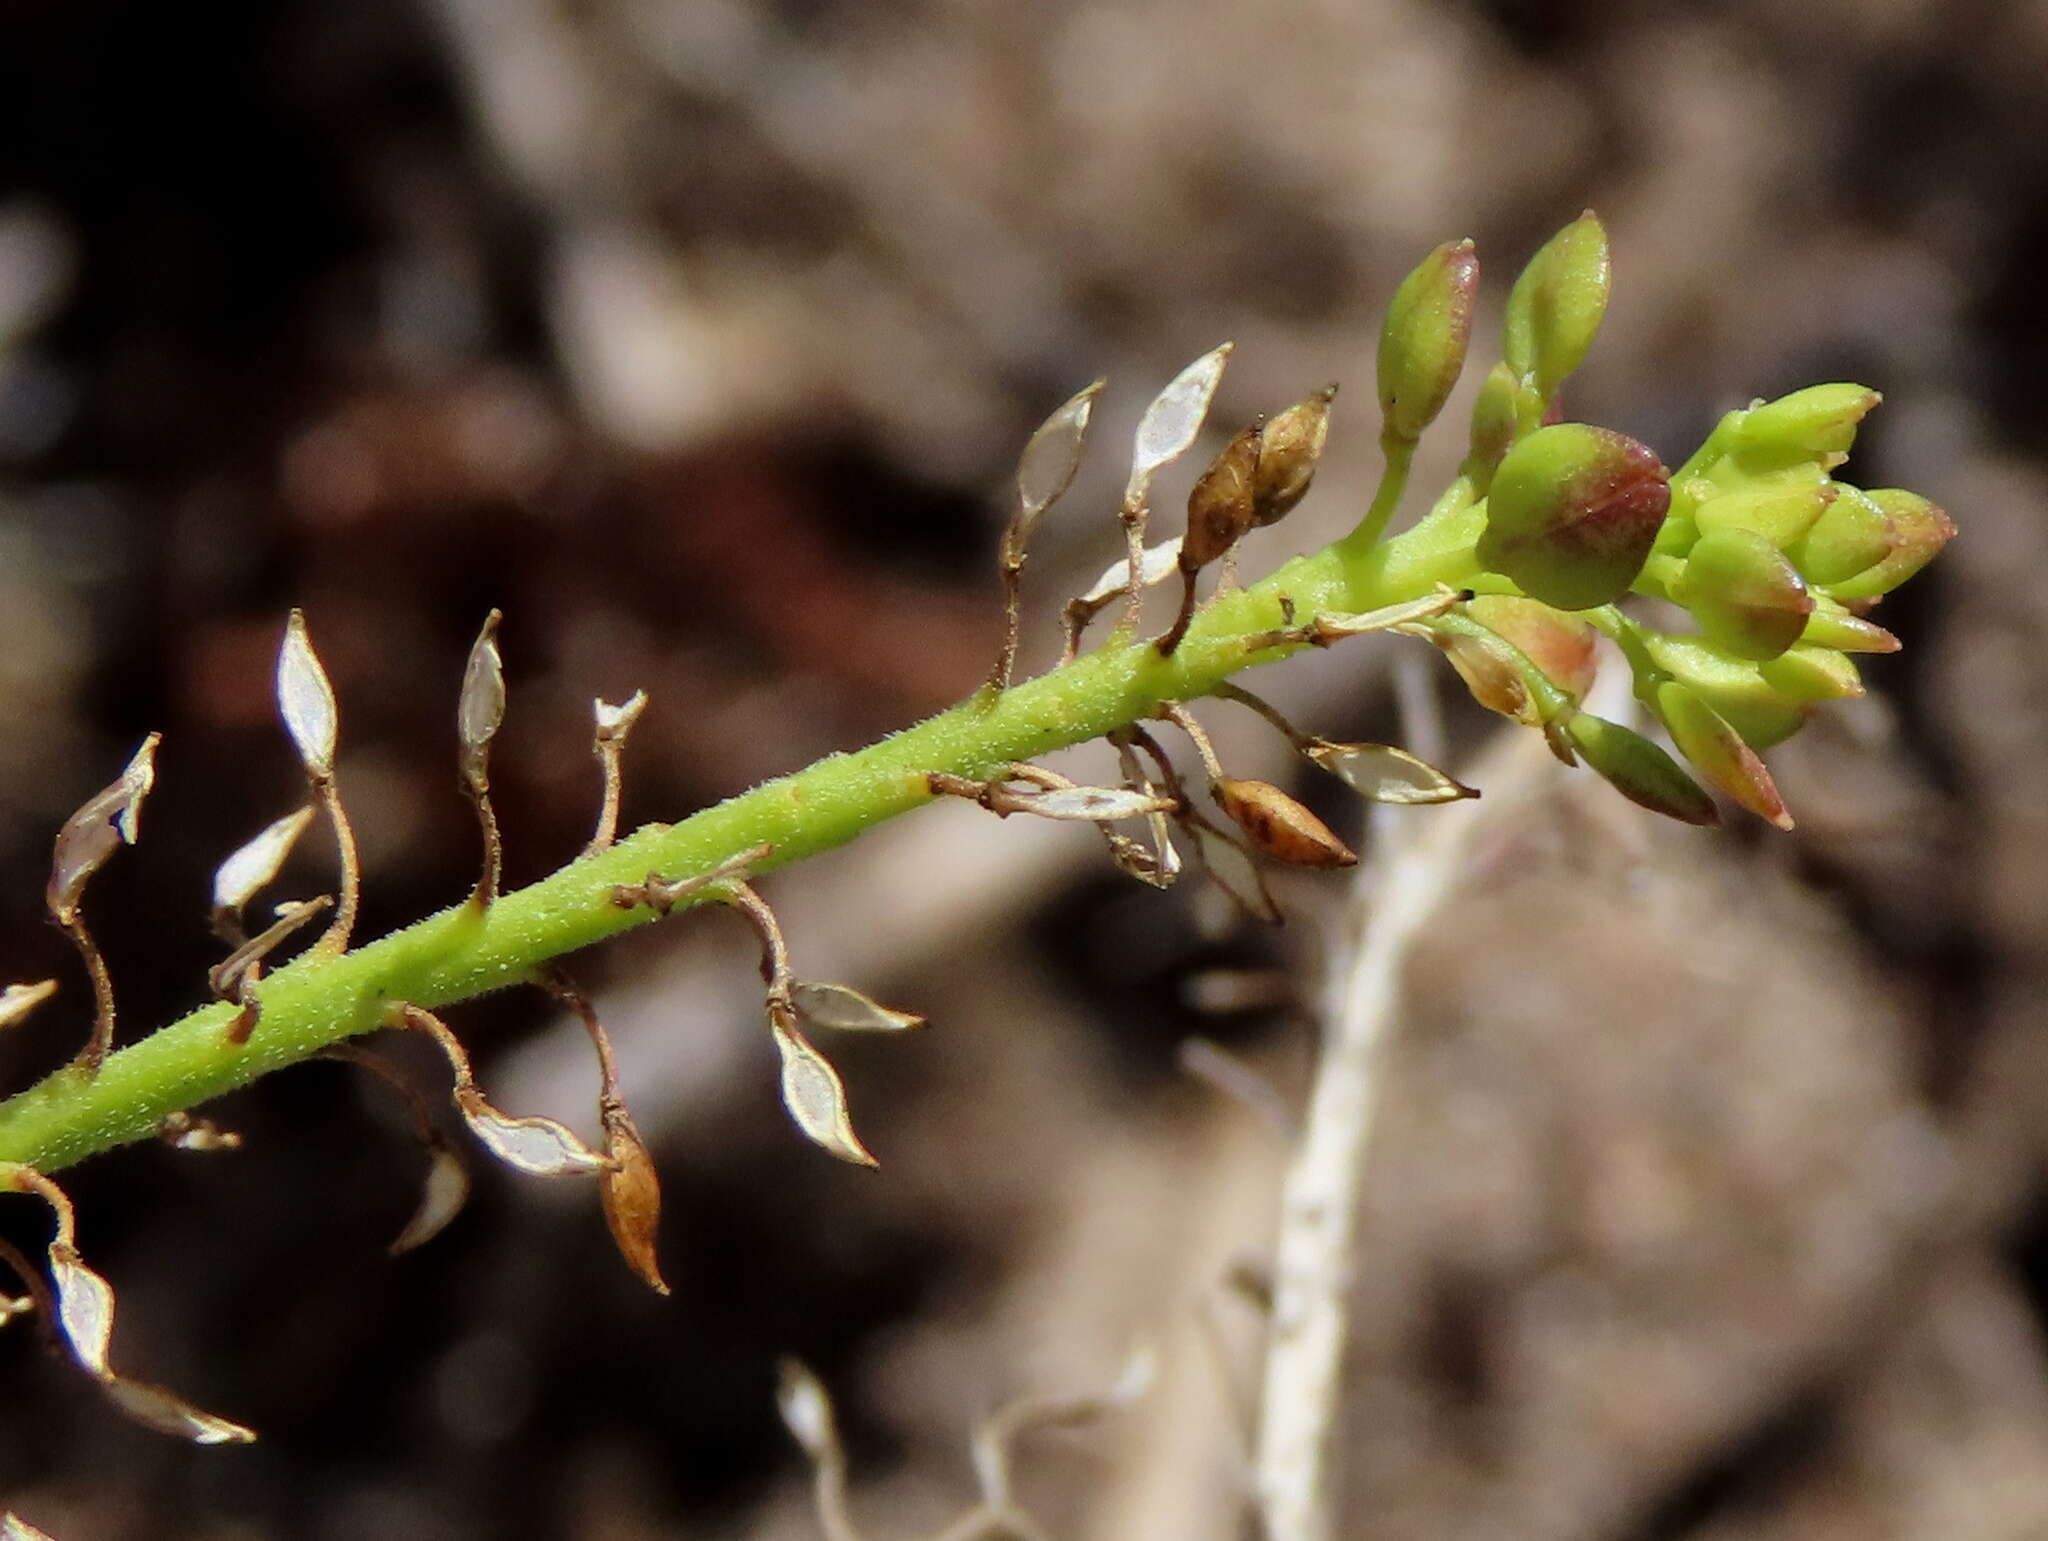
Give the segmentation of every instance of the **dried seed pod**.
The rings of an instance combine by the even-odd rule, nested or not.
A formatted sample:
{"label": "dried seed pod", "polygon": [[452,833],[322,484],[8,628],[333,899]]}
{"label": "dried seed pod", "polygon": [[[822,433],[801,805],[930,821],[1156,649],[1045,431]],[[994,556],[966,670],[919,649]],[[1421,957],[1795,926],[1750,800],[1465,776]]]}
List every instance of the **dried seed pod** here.
{"label": "dried seed pod", "polygon": [[401,1255],[426,1244],[441,1233],[465,1207],[471,1186],[468,1170],[458,1151],[435,1130],[429,1130],[425,1141],[430,1161],[416,1210],[388,1249],[391,1256]]}
{"label": "dried seed pod", "polygon": [[486,778],[489,746],[502,724],[506,705],[506,691],[502,659],[496,640],[503,613],[494,607],[488,614],[468,656],[458,702],[458,731],[464,776],[476,783]]}
{"label": "dried seed pod", "polygon": [[55,993],[58,987],[56,979],[47,979],[33,984],[10,984],[0,991],[0,1028],[6,1028],[22,1020],[39,1005]]}
{"label": "dried seed pod", "polygon": [[1188,529],[1176,559],[1182,571],[1190,574],[1221,558],[1253,527],[1255,482],[1261,462],[1262,426],[1255,424],[1238,433],[1216,457],[1195,484],[1188,499]]}
{"label": "dried seed pod", "polygon": [[281,715],[309,777],[317,781],[332,776],[338,740],[338,712],[334,692],[321,663],[313,650],[302,611],[294,609],[290,613],[278,664],[276,689]]}
{"label": "dried seed pod", "polygon": [[1606,781],[1633,802],[1652,811],[1697,826],[1718,826],[1721,814],[1711,798],[1661,747],[1631,730],[1588,713],[1578,713],[1569,718],[1564,727],[1577,753]]}
{"label": "dried seed pod", "polygon": [[1361,743],[1337,743],[1315,738],[1303,748],[1304,756],[1373,802],[1396,805],[1431,805],[1475,797],[1481,794],[1405,750],[1383,744]]}
{"label": "dried seed pod", "polygon": [[608,1228],[621,1255],[634,1274],[660,1295],[671,1293],[659,1269],[656,1242],[661,1205],[661,1190],[654,1160],[624,1104],[613,1101],[603,1111],[607,1155],[613,1166],[600,1177],[600,1195]]}
{"label": "dried seed pod", "polygon": [[213,923],[215,932],[234,945],[242,941],[239,914],[259,890],[274,880],[298,838],[316,814],[314,808],[307,805],[275,821],[224,860],[216,870],[213,885]]}
{"label": "dried seed pod", "polygon": [[1332,383],[1274,417],[1264,428],[1254,479],[1253,525],[1261,529],[1277,522],[1302,501],[1309,489],[1327,440],[1330,407],[1339,386]]}
{"label": "dried seed pod", "polygon": [[1193,443],[1200,430],[1234,344],[1227,341],[1189,364],[1153,399],[1142,416],[1135,436],[1130,485],[1125,498],[1128,502],[1133,488],[1140,498],[1158,470],[1186,451]]}
{"label": "dried seed pod", "polygon": [[1401,628],[1405,633],[1425,638],[1439,648],[1479,705],[1526,726],[1539,726],[1543,716],[1530,687],[1530,666],[1517,649],[1487,629],[1454,630],[1419,625]]}
{"label": "dried seed pod", "polygon": [[874,1167],[880,1164],[857,1137],[850,1120],[843,1083],[831,1063],[811,1045],[798,1028],[792,1009],[772,999],[768,1011],[771,1031],[782,1062],[781,1088],[785,1106],[802,1134],[829,1153],[852,1164]]}
{"label": "dried seed pod", "polygon": [[839,1031],[874,1032],[895,1032],[922,1028],[927,1022],[923,1016],[886,1007],[861,992],[843,984],[796,981],[791,985],[790,1000],[799,1017],[813,1025]]}
{"label": "dried seed pod", "polygon": [[440,1046],[454,1073],[453,1101],[472,1134],[499,1159],[520,1171],[543,1176],[577,1175],[605,1171],[610,1163],[559,1122],[540,1116],[514,1117],[491,1106],[476,1082],[468,1057],[451,1030],[438,1018],[414,1005],[394,1007],[389,1023],[425,1033]]}
{"label": "dried seed pod", "polygon": [[1028,441],[1018,463],[1016,482],[1019,508],[1004,537],[1005,564],[1022,563],[1029,540],[1043,514],[1066,492],[1077,472],[1084,452],[1094,403],[1107,382],[1099,378],[1050,414]]}
{"label": "dried seed pod", "polygon": [[1242,840],[1210,823],[1191,808],[1184,808],[1178,816],[1182,828],[1188,833],[1196,860],[1212,883],[1246,915],[1262,924],[1281,925],[1284,918],[1256,861]]}
{"label": "dried seed pod", "polygon": [[1402,281],[1387,309],[1380,336],[1377,360],[1378,386],[1384,433],[1389,439],[1414,442],[1439,415],[1462,371],[1466,355],[1480,267],[1470,239],[1438,246]]}
{"label": "dried seed pod", "polygon": [[997,799],[996,812],[1023,812],[1051,819],[1094,822],[1119,820],[1171,812],[1175,805],[1172,800],[1148,791],[1123,788],[1067,786],[1024,794],[1012,794]]}
{"label": "dried seed pod", "polygon": [[121,844],[133,844],[139,835],[139,810],[154,781],[154,755],[162,735],[154,732],[148,734],[118,778],[91,798],[67,819],[56,837],[46,901],[51,914],[61,925],[74,921],[85,884]]}
{"label": "dried seed pod", "polygon": [[1295,800],[1267,782],[1225,777],[1214,782],[1213,791],[1220,807],[1240,827],[1260,854],[1290,865],[1328,869],[1356,865],[1358,858],[1326,825]]}

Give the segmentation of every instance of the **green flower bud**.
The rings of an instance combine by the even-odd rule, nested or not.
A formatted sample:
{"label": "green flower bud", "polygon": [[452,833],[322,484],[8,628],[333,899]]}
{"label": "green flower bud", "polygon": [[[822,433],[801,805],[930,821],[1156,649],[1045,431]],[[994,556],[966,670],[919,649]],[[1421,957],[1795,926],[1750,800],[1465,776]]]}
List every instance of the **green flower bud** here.
{"label": "green flower bud", "polygon": [[1253,524],[1260,529],[1276,522],[1296,506],[1309,489],[1327,438],[1330,404],[1339,387],[1331,384],[1274,417],[1263,429],[1253,484]]}
{"label": "green flower bud", "polygon": [[1659,745],[1622,726],[1585,712],[1572,715],[1564,728],[1574,748],[1589,766],[1630,800],[1650,810],[1693,825],[1712,826],[1720,824],[1719,811],[1712,799]]}
{"label": "green flower bud", "polygon": [[1657,667],[1681,683],[1728,721],[1746,742],[1759,749],[1769,747],[1789,737],[1803,725],[1809,712],[1804,699],[1781,691],[1764,677],[1759,665],[1700,638],[1655,634],[1645,637],[1646,650]]}
{"label": "green flower bud", "polygon": [[1489,478],[1515,442],[1518,425],[1516,410],[1517,383],[1514,374],[1505,363],[1496,363],[1483,382],[1473,405],[1468,458],[1466,465],[1467,473]]}
{"label": "green flower bud", "polygon": [[1565,611],[1609,603],[1628,591],[1652,548],[1670,502],[1667,473],[1653,450],[1615,431],[1573,423],[1540,428],[1515,445],[1498,467],[1487,500],[1487,524],[1476,549],[1480,560],[1536,598]]}
{"label": "green flower bud", "polygon": [[1780,828],[1788,831],[1794,825],[1766,767],[1753,750],[1726,720],[1684,684],[1668,680],[1655,691],[1654,707],[1683,755],[1709,782],[1744,807]]}
{"label": "green flower bud", "polygon": [[1514,284],[1506,307],[1503,356],[1519,381],[1528,381],[1545,401],[1581,362],[1599,327],[1606,307],[1612,277],[1607,235],[1599,219],[1589,210],[1558,233],[1536,253]]}
{"label": "green flower bud", "polygon": [[1461,372],[1465,360],[1479,272],[1473,241],[1466,240],[1437,247],[1402,281],[1388,307],[1381,334],[1377,360],[1378,391],[1386,435],[1413,442],[1441,411]]}
{"label": "green flower bud", "polygon": [[1945,511],[1918,494],[1899,489],[1880,489],[1865,494],[1889,519],[1893,546],[1883,558],[1850,578],[1827,585],[1830,593],[1837,599],[1867,599],[1881,597],[1907,580],[1933,559],[1954,535],[1956,527]]}
{"label": "green flower bud", "polygon": [[1701,534],[1728,529],[1755,531],[1779,551],[1786,551],[1803,538],[1833,502],[1836,495],[1832,485],[1820,482],[1806,484],[1762,486],[1708,496],[1694,511],[1694,519]]}
{"label": "green flower bud", "polygon": [[1817,596],[1815,610],[1801,635],[1802,643],[1849,653],[1890,653],[1899,651],[1902,645],[1897,637],[1882,627],[1852,614],[1826,596]]}
{"label": "green flower bud", "polygon": [[1893,526],[1883,507],[1861,490],[1840,482],[1834,484],[1838,496],[1789,553],[1809,582],[1827,587],[1848,580],[1879,564],[1892,552],[1894,544]]}
{"label": "green flower bud", "polygon": [[1198,479],[1189,494],[1187,531],[1180,548],[1178,560],[1182,571],[1195,572],[1221,557],[1252,528],[1254,512],[1254,481],[1261,458],[1262,429],[1256,424],[1235,436]]}
{"label": "green flower bud", "polygon": [[1750,529],[1726,528],[1703,533],[1691,550],[1672,597],[1691,613],[1708,639],[1740,657],[1759,661],[1777,657],[1797,642],[1815,605],[1798,570],[1768,539]]}
{"label": "green flower bud", "polygon": [[1838,464],[1850,448],[1861,419],[1882,400],[1880,394],[1862,385],[1838,383],[1812,386],[1750,409],[1735,430],[1731,447],[1734,453],[1772,461],[1812,459]]}
{"label": "green flower bud", "polygon": [[1507,595],[1480,595],[1464,604],[1465,613],[1513,646],[1573,703],[1583,699],[1594,683],[1598,660],[1596,629],[1587,621],[1526,597]]}
{"label": "green flower bud", "polygon": [[1802,702],[1816,702],[1857,697],[1865,693],[1856,665],[1847,655],[1832,649],[1801,644],[1793,647],[1780,657],[1759,665],[1758,675],[1782,697]]}

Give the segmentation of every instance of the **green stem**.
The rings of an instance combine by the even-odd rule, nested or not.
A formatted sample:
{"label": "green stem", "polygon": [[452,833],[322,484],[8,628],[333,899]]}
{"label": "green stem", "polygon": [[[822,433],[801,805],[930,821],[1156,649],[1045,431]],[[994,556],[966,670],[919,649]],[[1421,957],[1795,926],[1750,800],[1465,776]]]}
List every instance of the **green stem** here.
{"label": "green stem", "polygon": [[1375,547],[1381,540],[1391,518],[1405,491],[1417,445],[1416,441],[1383,434],[1381,442],[1384,463],[1381,478],[1368,512],[1359,526],[1344,543],[1354,551]]}
{"label": "green stem", "polygon": [[[231,1004],[204,1006],[109,1057],[94,1078],[68,1066],[0,1105],[0,1159],[53,1172],[92,1154],[152,1135],[163,1119],[380,1025],[386,1006],[397,1001],[434,1009],[532,979],[549,960],[655,918],[648,908],[621,909],[611,897],[617,886],[690,877],[759,844],[773,848],[752,870],[763,872],[840,845],[880,822],[931,801],[927,772],[986,779],[1007,764],[1093,739],[1153,714],[1162,703],[1200,698],[1240,669],[1284,658],[1288,649],[1249,650],[1242,639],[1281,627],[1283,598],[1300,620],[1322,612],[1360,612],[1424,595],[1471,560],[1439,531],[1362,548],[1355,537],[1289,564],[1254,587],[1218,598],[1196,618],[1176,652],[1163,658],[1148,640],[1123,638],[1000,694],[984,693],[857,753],[832,756],[668,826],[653,826],[482,908],[466,902],[339,956],[308,953],[260,981],[261,1017],[246,1045],[230,1042]],[[715,897],[708,891],[690,896],[682,907]]]}

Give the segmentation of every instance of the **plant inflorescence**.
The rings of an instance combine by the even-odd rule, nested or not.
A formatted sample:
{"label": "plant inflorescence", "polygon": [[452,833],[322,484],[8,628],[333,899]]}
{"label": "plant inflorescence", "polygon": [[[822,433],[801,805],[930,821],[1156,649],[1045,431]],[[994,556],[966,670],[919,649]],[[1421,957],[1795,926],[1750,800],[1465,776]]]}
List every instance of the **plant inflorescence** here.
{"label": "plant inflorescence", "polygon": [[[40,1198],[57,1220],[45,1268],[0,1249],[27,1292],[0,1314],[39,1313],[118,1406],[145,1423],[202,1443],[248,1439],[251,1431],[111,1369],[112,1290],[78,1256],[72,1206],[51,1175],[94,1152],[154,1135],[195,1150],[233,1142],[192,1107],[315,1054],[346,1060],[390,1081],[410,1103],[429,1159],[423,1200],[393,1250],[420,1245],[453,1218],[468,1190],[465,1163],[404,1076],[354,1039],[386,1028],[424,1033],[447,1055],[456,1110],[478,1144],[523,1172],[593,1177],[624,1260],[654,1289],[665,1290],[654,1246],[660,1198],[654,1166],[627,1110],[602,1022],[557,961],[572,950],[683,908],[718,902],[741,912],[760,940],[766,1022],[780,1057],[784,1104],[807,1137],[842,1160],[872,1165],[823,1042],[840,1032],[903,1032],[922,1023],[845,985],[805,979],[756,879],[942,796],[968,799],[993,812],[1094,823],[1121,872],[1164,889],[1192,864],[1256,919],[1278,921],[1266,866],[1343,867],[1357,860],[1340,837],[1275,784],[1228,774],[1188,704],[1219,697],[1261,714],[1306,759],[1376,803],[1436,804],[1479,794],[1395,745],[1334,742],[1298,728],[1233,677],[1307,649],[1382,632],[1432,643],[1485,707],[1539,731],[1564,766],[1586,765],[1639,805],[1695,825],[1719,822],[1718,794],[1783,829],[1793,821],[1758,752],[1788,737],[1821,703],[1862,693],[1855,656],[1899,647],[1870,616],[1877,601],[1934,557],[1954,531],[1943,511],[1913,492],[1856,488],[1836,477],[1875,391],[1830,383],[1730,412],[1675,471],[1647,446],[1606,428],[1560,420],[1559,393],[1599,329],[1611,279],[1606,231],[1587,213],[1541,248],[1507,300],[1502,359],[1479,385],[1463,465],[1419,521],[1389,537],[1420,435],[1440,416],[1466,363],[1479,270],[1470,241],[1439,246],[1397,288],[1383,326],[1375,369],[1384,467],[1373,501],[1350,534],[1245,585],[1236,572],[1247,537],[1282,520],[1310,489],[1337,395],[1333,385],[1234,433],[1192,485],[1183,532],[1151,543],[1153,483],[1198,440],[1231,351],[1225,343],[1179,373],[1142,413],[1117,514],[1125,552],[1063,611],[1064,659],[1042,676],[1015,682],[1023,583],[1033,532],[1069,489],[1087,446],[1100,380],[1056,409],[1024,448],[1000,559],[1006,634],[984,687],[952,709],[855,754],[834,756],[682,820],[616,837],[623,752],[645,698],[595,706],[592,744],[603,786],[594,836],[578,858],[535,885],[503,892],[488,756],[508,703],[494,611],[477,638],[457,694],[459,770],[484,850],[474,889],[452,908],[378,940],[355,944],[359,875],[337,768],[340,711],[303,616],[290,615],[279,656],[276,700],[305,772],[308,803],[266,827],[219,867],[211,922],[227,953],[207,978],[213,1002],[117,1051],[114,987],[85,920],[89,881],[138,831],[159,744],[152,733],[117,780],[66,821],[55,844],[46,905],[78,950],[92,989],[93,1023],[75,1060],[0,1105],[0,1188]],[[445,1007],[517,984],[546,989],[584,1024],[599,1062],[599,1148],[547,1117],[507,1115],[486,1099]],[[253,928],[242,916],[316,821],[336,843],[336,891],[283,905]],[[844,1478],[821,1388],[792,1369],[784,1411],[830,1487]],[[1033,762],[1048,751],[1097,739],[1116,752],[1115,784],[1084,786]],[[1583,704],[1603,657],[1630,673],[1639,726],[1596,717]],[[0,993],[0,1028],[42,1005],[57,987],[49,980]],[[1169,625],[1146,633],[1145,592],[1179,576],[1179,603]],[[1622,608],[1633,594],[1690,617],[1682,632]],[[1194,747],[1192,770],[1168,753],[1169,730]],[[318,936],[287,962],[284,946],[324,917]],[[1000,1477],[985,1484],[991,1514],[1009,1503]],[[1108,638],[1084,652],[1088,629],[1108,613]],[[1638,729],[1661,726],[1677,756]]]}

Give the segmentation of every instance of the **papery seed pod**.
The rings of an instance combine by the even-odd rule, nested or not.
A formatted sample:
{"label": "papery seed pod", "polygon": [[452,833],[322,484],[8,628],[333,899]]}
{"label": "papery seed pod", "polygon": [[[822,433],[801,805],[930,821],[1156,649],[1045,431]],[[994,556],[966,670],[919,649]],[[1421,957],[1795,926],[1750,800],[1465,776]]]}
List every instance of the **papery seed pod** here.
{"label": "papery seed pod", "polygon": [[[1808,533],[1836,498],[1834,484],[1826,482],[1807,482],[1790,485],[1772,485],[1735,492],[1717,492],[1703,499],[1692,514],[1701,534],[1727,529],[1752,530],[1780,551],[1790,551]],[[1699,485],[1712,490],[1715,484],[1702,480]]]}
{"label": "papery seed pod", "polygon": [[1860,421],[1882,400],[1880,393],[1858,384],[1836,383],[1811,386],[1749,409],[1735,429],[1730,448],[1735,454],[1767,461],[1809,459],[1838,463],[1851,447]]}
{"label": "papery seed pod", "polygon": [[1584,712],[1573,714],[1564,725],[1574,749],[1590,767],[1630,800],[1647,809],[1695,826],[1716,826],[1722,821],[1714,801],[1659,745],[1618,724]]}
{"label": "papery seed pod", "polygon": [[1097,379],[1049,415],[1031,437],[1019,459],[1016,480],[1019,506],[1008,543],[1012,553],[1020,558],[1040,517],[1066,492],[1078,470],[1085,447],[1094,403],[1107,381]]}
{"label": "papery seed pod", "polygon": [[1316,738],[1303,747],[1304,756],[1372,802],[1393,805],[1432,805],[1479,796],[1478,792],[1417,757],[1392,745],[1364,743],[1337,743]]}
{"label": "papery seed pod", "polygon": [[1258,529],[1272,525],[1298,505],[1308,492],[1327,440],[1330,407],[1338,388],[1333,382],[1280,413],[1264,426],[1254,481],[1253,522]]}
{"label": "papery seed pod", "polygon": [[58,985],[56,979],[46,979],[33,984],[10,984],[0,991],[0,1028],[6,1028],[20,1021],[57,991]]}
{"label": "papery seed pod", "polygon": [[1441,411],[1463,370],[1479,276],[1479,264],[1473,242],[1468,239],[1437,246],[1400,284],[1390,302],[1382,325],[1377,356],[1377,382],[1385,436],[1395,440],[1416,441]]}
{"label": "papery seed pod", "polygon": [[1728,528],[1705,532],[1693,547],[1671,596],[1691,613],[1708,639],[1737,656],[1759,661],[1778,657],[1798,640],[1814,608],[1814,600],[1794,563],[1766,538],[1750,529]]}
{"label": "papery seed pod", "polygon": [[1793,647],[1780,657],[1759,665],[1758,672],[1763,681],[1782,697],[1803,702],[1817,702],[1858,697],[1865,694],[1859,672],[1852,659],[1838,650],[1802,645]]}
{"label": "papery seed pod", "polygon": [[276,687],[280,713],[309,776],[318,781],[333,774],[338,737],[338,713],[333,688],[311,645],[303,613],[295,608],[290,614],[278,664]]}
{"label": "papery seed pod", "polygon": [[1261,458],[1262,427],[1255,424],[1236,435],[1196,481],[1188,499],[1188,526],[1178,554],[1178,565],[1183,572],[1192,573],[1214,562],[1234,547],[1254,525],[1253,488]]}
{"label": "papery seed pod", "polygon": [[659,1268],[656,1243],[662,1195],[654,1161],[625,1107],[615,1104],[604,1109],[606,1152],[613,1166],[600,1176],[600,1190],[605,1220],[620,1254],[634,1274],[660,1295],[671,1293]]}
{"label": "papery seed pod", "polygon": [[1895,537],[1891,520],[1877,502],[1859,489],[1837,482],[1835,500],[1789,553],[1799,570],[1812,585],[1831,586],[1848,580],[1881,563],[1894,549]]}
{"label": "papery seed pod", "polygon": [[1134,818],[1173,811],[1174,801],[1147,791],[1122,788],[1067,786],[997,797],[991,806],[1001,813],[1022,812],[1051,819],[1091,822]]}
{"label": "papery seed pod", "polygon": [[55,1541],[54,1537],[23,1520],[11,1511],[0,1515],[0,1541]]}
{"label": "papery seed pod", "polygon": [[771,1029],[782,1063],[782,1093],[785,1107],[802,1133],[827,1152],[852,1164],[874,1167],[880,1164],[859,1139],[851,1125],[843,1083],[831,1063],[802,1036],[790,1011],[771,1002],[769,1013]]}
{"label": "papery seed pod", "polygon": [[818,1460],[838,1450],[839,1445],[830,1398],[821,1382],[806,1366],[793,1358],[784,1358],[778,1364],[777,1406],[785,1427],[809,1457]]}
{"label": "papery seed pod", "polygon": [[[1149,587],[1163,581],[1177,570],[1183,538],[1176,536],[1145,549],[1139,575],[1141,587]],[[1101,577],[1073,604],[1087,608],[1090,614],[1128,592],[1129,569],[1126,561],[1120,560],[1105,569]]]}
{"label": "papery seed pod", "polygon": [[1598,668],[1597,631],[1588,621],[1533,599],[1510,595],[1477,595],[1464,605],[1464,613],[1518,649],[1547,679],[1575,703],[1591,691]]}
{"label": "papery seed pod", "polygon": [[1519,433],[1516,409],[1517,376],[1504,362],[1496,364],[1483,381],[1473,405],[1466,472],[1479,481],[1481,492],[1490,482],[1491,474],[1512,447]]}
{"label": "papery seed pod", "polygon": [[51,874],[46,890],[46,904],[59,923],[73,922],[87,881],[123,843],[133,844],[139,834],[139,808],[154,782],[154,755],[162,735],[152,732],[146,737],[118,779],[93,796],[65,821],[54,842]]}
{"label": "papery seed pod", "polygon": [[1532,597],[1563,610],[1578,610],[1610,602],[1627,592],[1649,555],[1669,505],[1667,473],[1653,450],[1621,434],[1583,424],[1561,424],[1537,429],[1512,448],[1495,473],[1487,501],[1487,524],[1476,549],[1481,562],[1510,578]]}
{"label": "papery seed pod", "polygon": [[1179,818],[1180,825],[1189,836],[1196,861],[1213,884],[1245,914],[1259,923],[1278,926],[1284,919],[1258,865],[1248,848],[1239,840],[1188,809]]}
{"label": "papery seed pod", "polygon": [[467,658],[458,700],[458,731],[465,775],[474,781],[483,778],[489,745],[502,724],[506,705],[506,692],[502,658],[495,638],[503,615],[495,607],[487,616]]}
{"label": "papery seed pod", "polygon": [[1752,748],[1769,748],[1796,733],[1810,713],[1807,704],[1780,691],[1765,678],[1762,666],[1701,638],[1644,633],[1643,648],[1655,665],[1684,685],[1726,720]]}
{"label": "papery seed pod", "polygon": [[1815,609],[1801,635],[1801,643],[1852,653],[1891,653],[1899,651],[1903,645],[1897,637],[1884,628],[1850,613],[1826,596],[1817,597]]}
{"label": "papery seed pod", "polygon": [[1683,755],[1709,782],[1744,807],[1782,830],[1790,830],[1794,824],[1766,767],[1735,729],[1686,685],[1669,680],[1656,688],[1654,707]]}
{"label": "papery seed pod", "polygon": [[1864,495],[1888,518],[1892,545],[1884,557],[1849,578],[1827,584],[1830,594],[1839,600],[1874,599],[1892,591],[1928,564],[1956,534],[1956,527],[1946,512],[1924,497],[1902,489],[1878,489]]}
{"label": "papery seed pod", "polygon": [[474,1136],[493,1154],[508,1165],[533,1175],[559,1176],[605,1171],[609,1162],[559,1122],[543,1116],[510,1116],[493,1107],[474,1084],[457,1086],[453,1097],[458,1111]]}
{"label": "papery seed pod", "polygon": [[800,1017],[813,1025],[839,1031],[870,1032],[894,1032],[918,1029],[927,1024],[922,1015],[886,1007],[861,992],[843,984],[797,981],[790,987],[791,1002]]}
{"label": "papery seed pod", "polygon": [[429,1165],[415,1212],[387,1250],[395,1257],[416,1249],[440,1234],[465,1207],[471,1186],[468,1170],[459,1153],[436,1132],[430,1132],[428,1143]]}
{"label": "papery seed pod", "polygon": [[1131,483],[1141,493],[1157,470],[1186,451],[1197,437],[1234,344],[1225,342],[1188,365],[1156,397],[1143,413],[1135,436]]}
{"label": "papery seed pod", "polygon": [[274,880],[301,833],[313,819],[316,810],[307,805],[275,821],[224,860],[216,870],[213,885],[213,907],[217,924],[232,921],[238,924],[240,912],[259,890]]}
{"label": "papery seed pod", "polygon": [[1534,255],[1517,280],[1508,299],[1504,322],[1503,353],[1507,365],[1546,401],[1553,397],[1559,384],[1576,369],[1589,348],[1604,316],[1611,282],[1611,265],[1606,231],[1597,217],[1589,210],[1559,232]]}
{"label": "papery seed pod", "polygon": [[1267,782],[1226,777],[1215,782],[1212,789],[1219,806],[1241,828],[1259,854],[1290,865],[1327,869],[1354,866],[1359,858],[1324,823],[1294,799]]}

